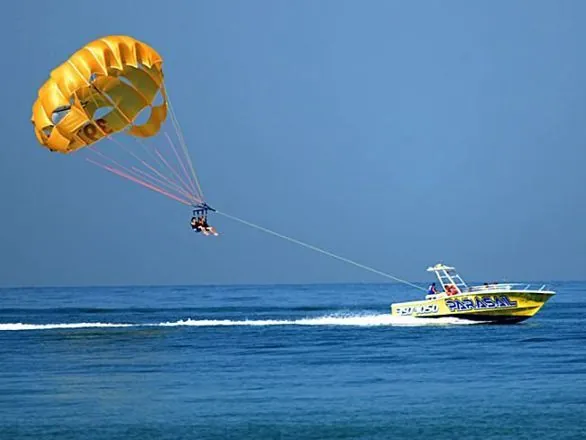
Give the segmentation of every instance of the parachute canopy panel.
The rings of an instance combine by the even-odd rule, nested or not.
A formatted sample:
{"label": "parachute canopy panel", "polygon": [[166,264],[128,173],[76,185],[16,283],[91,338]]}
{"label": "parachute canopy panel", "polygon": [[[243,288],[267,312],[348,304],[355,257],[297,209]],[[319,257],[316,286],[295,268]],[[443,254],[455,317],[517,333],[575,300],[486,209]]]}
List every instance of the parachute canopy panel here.
{"label": "parachute canopy panel", "polygon": [[[170,103],[164,80],[162,56],[150,46],[130,36],[115,35],[101,38],[89,43],[71,55],[59,66],[50,72],[48,80],[41,86],[32,108],[32,122],[35,134],[40,144],[50,150],[65,153],[77,152],[75,158],[86,157],[87,161],[120,177],[188,206],[195,206],[205,200],[176,115]],[[169,133],[172,127],[176,140]]]}
{"label": "parachute canopy panel", "polygon": [[[129,36],[108,36],[91,42],[76,52],[61,65],[52,71],[48,80],[39,90],[37,99],[32,108],[32,121],[37,139],[44,146],[53,151],[69,153],[97,142],[109,135],[123,131],[134,137],[149,137],[158,133],[167,116],[167,101],[164,89],[162,58],[153,48]],[[142,123],[136,124],[140,114]],[[148,117],[142,117],[146,112]]]}

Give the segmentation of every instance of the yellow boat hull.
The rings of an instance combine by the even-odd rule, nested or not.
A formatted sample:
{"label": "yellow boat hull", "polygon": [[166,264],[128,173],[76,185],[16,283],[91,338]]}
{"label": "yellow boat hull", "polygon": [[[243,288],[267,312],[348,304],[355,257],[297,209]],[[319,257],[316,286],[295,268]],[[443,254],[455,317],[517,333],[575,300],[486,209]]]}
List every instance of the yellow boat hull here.
{"label": "yellow boat hull", "polygon": [[548,291],[509,290],[505,291],[466,292],[451,296],[443,296],[433,299],[393,304],[391,306],[391,316],[405,316],[423,318],[455,317],[469,320],[496,323],[517,323],[525,320],[535,315],[542,307],[556,293]]}

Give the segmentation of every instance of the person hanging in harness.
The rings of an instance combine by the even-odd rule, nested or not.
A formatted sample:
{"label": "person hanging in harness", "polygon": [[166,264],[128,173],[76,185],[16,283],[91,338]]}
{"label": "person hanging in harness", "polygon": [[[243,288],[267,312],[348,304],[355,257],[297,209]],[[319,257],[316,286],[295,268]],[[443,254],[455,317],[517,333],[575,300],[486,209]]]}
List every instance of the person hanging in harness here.
{"label": "person hanging in harness", "polygon": [[193,230],[198,233],[202,231],[201,220],[201,219],[198,215],[196,218],[195,214],[191,219],[190,226],[191,224],[192,230]]}
{"label": "person hanging in harness", "polygon": [[200,224],[204,235],[209,235],[209,233],[214,234],[212,235],[218,236],[219,235],[215,229],[215,228],[209,225],[207,221],[207,212],[204,212],[203,216],[201,218]]}
{"label": "person hanging in harness", "polygon": [[219,235],[214,227],[210,226],[207,221],[207,210],[214,210],[205,203],[204,203],[197,207],[199,208],[193,211],[193,216],[191,219],[190,224],[192,228],[195,232],[204,234],[205,235],[213,234],[213,235],[217,236]]}

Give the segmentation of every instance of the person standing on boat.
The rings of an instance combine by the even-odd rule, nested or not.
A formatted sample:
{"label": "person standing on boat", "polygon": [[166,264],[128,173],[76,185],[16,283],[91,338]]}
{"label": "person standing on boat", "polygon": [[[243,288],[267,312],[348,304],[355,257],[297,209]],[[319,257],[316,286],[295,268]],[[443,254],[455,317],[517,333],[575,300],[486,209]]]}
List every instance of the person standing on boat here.
{"label": "person standing on boat", "polygon": [[437,293],[436,286],[435,288],[436,284],[434,281],[428,288],[427,294],[430,295],[436,295]]}

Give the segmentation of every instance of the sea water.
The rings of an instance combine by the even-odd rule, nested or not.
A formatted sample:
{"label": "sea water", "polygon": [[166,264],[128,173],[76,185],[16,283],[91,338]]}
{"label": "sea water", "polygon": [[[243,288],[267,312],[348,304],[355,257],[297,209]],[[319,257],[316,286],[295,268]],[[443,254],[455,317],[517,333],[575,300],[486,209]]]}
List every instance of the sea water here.
{"label": "sea water", "polygon": [[500,326],[468,323],[457,319],[423,320],[390,317],[389,307],[392,302],[420,299],[422,292],[394,284],[259,286],[28,288],[0,289],[0,439],[482,439],[586,439],[586,282],[548,283],[558,294],[535,316],[522,324]]}

